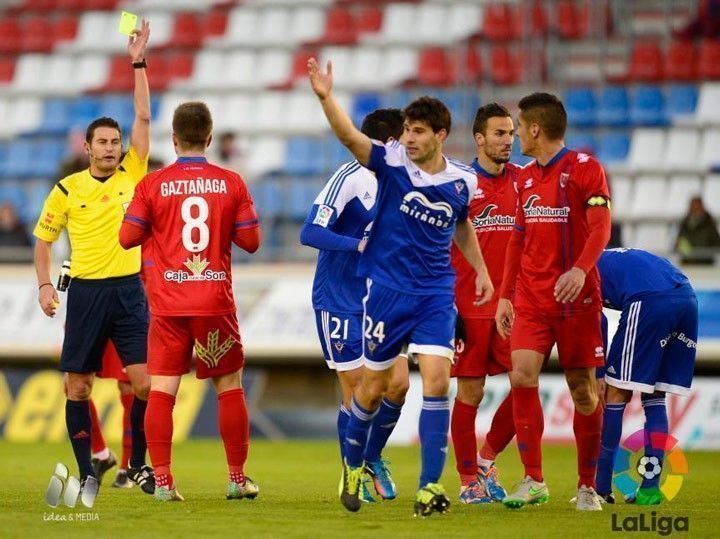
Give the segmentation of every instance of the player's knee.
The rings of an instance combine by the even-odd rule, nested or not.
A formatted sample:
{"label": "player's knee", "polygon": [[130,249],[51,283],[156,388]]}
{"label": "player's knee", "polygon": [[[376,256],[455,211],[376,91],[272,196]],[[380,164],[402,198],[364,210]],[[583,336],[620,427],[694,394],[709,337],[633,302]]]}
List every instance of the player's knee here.
{"label": "player's knee", "polygon": [[476,407],[481,403],[484,397],[484,379],[480,378],[476,379],[470,378],[463,378],[458,380],[457,399],[465,404]]}
{"label": "player's knee", "polygon": [[392,380],[387,390],[386,395],[388,399],[392,402],[396,403],[400,403],[404,402],[407,393],[409,389],[409,380],[407,377],[403,377]]}
{"label": "player's knee", "polygon": [[133,382],[132,386],[133,392],[135,396],[142,400],[147,400],[149,396],[150,388],[150,381],[148,376],[143,379]]}
{"label": "player's knee", "polygon": [[91,395],[92,385],[90,381],[85,379],[80,379],[78,380],[69,380],[67,386],[67,400],[80,401],[88,400]]}
{"label": "player's knee", "polygon": [[597,405],[598,399],[595,389],[591,384],[577,384],[570,388],[571,394],[576,408],[582,413],[591,413]]}
{"label": "player's knee", "polygon": [[536,374],[526,371],[518,369],[513,368],[509,375],[510,381],[512,387],[534,387],[538,386],[539,378]]}
{"label": "player's knee", "polygon": [[435,397],[438,396],[445,396],[448,394],[449,386],[449,382],[448,378],[438,373],[430,376],[425,376],[423,379],[423,395]]}

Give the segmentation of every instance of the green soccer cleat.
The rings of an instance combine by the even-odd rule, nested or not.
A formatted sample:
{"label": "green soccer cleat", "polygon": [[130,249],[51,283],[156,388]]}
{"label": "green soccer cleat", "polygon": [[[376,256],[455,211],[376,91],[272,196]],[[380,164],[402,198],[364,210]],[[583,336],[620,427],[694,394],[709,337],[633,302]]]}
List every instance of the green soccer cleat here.
{"label": "green soccer cleat", "polygon": [[635,504],[643,506],[654,505],[659,505],[663,500],[663,496],[660,491],[658,487],[648,487],[646,488],[639,488],[636,493]]}
{"label": "green soccer cleat", "polygon": [[228,500],[246,498],[252,500],[256,498],[259,493],[259,487],[252,479],[246,476],[243,485],[232,481],[229,481],[227,489],[226,498]]}
{"label": "green soccer cleat", "polygon": [[160,487],[156,485],[154,493],[154,500],[164,502],[177,501],[184,501],[184,497],[178,492],[176,488]]}
{"label": "green soccer cleat", "polygon": [[372,479],[369,476],[365,475],[363,479],[361,484],[361,488],[359,496],[361,502],[366,503],[378,503],[372,495],[368,487],[368,483],[372,483]]}
{"label": "green soccer cleat", "polygon": [[526,505],[533,505],[545,503],[549,500],[549,491],[545,483],[534,481],[530,476],[526,476],[517,486],[515,491],[508,495],[502,500],[505,507],[513,509],[521,508]]}
{"label": "green soccer cleat", "polygon": [[339,494],[341,502],[346,509],[352,512],[356,512],[361,508],[360,492],[363,478],[364,466],[362,465],[356,468],[349,467],[347,462],[343,460],[343,468],[339,488]]}
{"label": "green soccer cleat", "polygon": [[441,513],[446,513],[449,509],[450,501],[445,492],[443,486],[437,483],[429,483],[417,491],[414,507],[414,517],[420,516],[425,517],[429,516],[434,512]]}

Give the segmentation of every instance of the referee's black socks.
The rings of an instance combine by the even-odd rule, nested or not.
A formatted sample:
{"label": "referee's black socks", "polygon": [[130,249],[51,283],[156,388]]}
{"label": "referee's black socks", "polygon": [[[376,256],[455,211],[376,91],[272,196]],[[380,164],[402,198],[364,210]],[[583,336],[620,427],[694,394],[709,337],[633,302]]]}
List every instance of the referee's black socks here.
{"label": "referee's black socks", "polygon": [[66,400],[66,426],[78,466],[81,480],[90,475],[94,476],[91,461],[91,418],[90,414],[89,401],[78,401]]}
{"label": "referee's black socks", "polygon": [[147,447],[144,425],[145,414],[147,406],[147,401],[142,400],[135,396],[132,405],[130,419],[132,435],[132,451],[130,461],[130,468],[139,468],[146,463],[145,459]]}

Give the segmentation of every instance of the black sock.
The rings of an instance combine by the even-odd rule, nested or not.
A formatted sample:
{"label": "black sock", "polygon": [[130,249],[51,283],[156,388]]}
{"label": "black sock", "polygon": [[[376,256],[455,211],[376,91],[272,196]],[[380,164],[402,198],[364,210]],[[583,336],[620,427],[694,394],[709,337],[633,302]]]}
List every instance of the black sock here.
{"label": "black sock", "polygon": [[81,480],[90,475],[95,476],[91,464],[91,419],[89,405],[89,401],[76,401],[66,400],[66,426],[78,466]]}
{"label": "black sock", "polygon": [[144,465],[147,446],[144,427],[145,414],[147,406],[147,401],[143,401],[135,395],[131,409],[131,417],[130,417],[132,436],[132,451],[129,465],[133,468],[137,468]]}

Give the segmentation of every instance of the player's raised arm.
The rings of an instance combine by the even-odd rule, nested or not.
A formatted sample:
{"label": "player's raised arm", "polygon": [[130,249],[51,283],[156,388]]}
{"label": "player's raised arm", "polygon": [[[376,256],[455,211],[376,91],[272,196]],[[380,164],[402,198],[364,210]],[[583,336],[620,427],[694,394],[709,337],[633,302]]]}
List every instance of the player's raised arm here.
{"label": "player's raised arm", "polygon": [[347,147],[362,165],[367,165],[369,161],[372,145],[371,139],[365,135],[353,125],[352,120],[337,102],[332,94],[332,86],[333,82],[331,61],[327,63],[327,72],[323,73],[315,58],[311,58],[308,62],[308,70],[311,87],[319,99],[332,130],[340,142]]}
{"label": "player's raised arm", "polygon": [[134,147],[140,159],[145,159],[149,152],[149,134],[151,115],[150,96],[149,85],[146,70],[145,54],[150,32],[149,22],[143,19],[141,26],[129,39],[128,52],[135,72],[134,93],[134,107],[135,115],[130,138],[130,145]]}
{"label": "player's raised arm", "polygon": [[469,219],[458,220],[454,237],[454,241],[468,262],[475,271],[477,275],[476,280],[476,294],[477,298],[474,304],[479,305],[487,303],[492,297],[494,292],[494,288],[491,280],[482,254],[480,250],[474,229]]}

